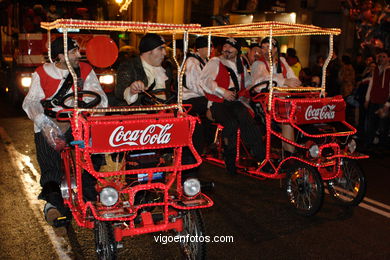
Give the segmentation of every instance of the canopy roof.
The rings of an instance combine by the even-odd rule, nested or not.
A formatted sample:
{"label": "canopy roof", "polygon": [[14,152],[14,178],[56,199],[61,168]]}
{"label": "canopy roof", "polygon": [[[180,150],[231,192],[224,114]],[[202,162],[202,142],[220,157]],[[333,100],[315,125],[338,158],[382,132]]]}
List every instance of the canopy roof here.
{"label": "canopy roof", "polygon": [[183,33],[186,31],[191,34],[219,36],[224,37],[263,37],[272,35],[273,36],[292,36],[315,35],[337,35],[341,33],[341,30],[336,28],[323,28],[313,25],[286,23],[273,21],[267,22],[262,22],[246,24],[241,24],[220,26],[202,27],[198,24],[170,24],[143,22],[123,21],[98,21],[86,20],[60,19],[50,23],[46,22],[41,22],[41,27],[48,30],[52,29],[65,28],[92,30],[119,31],[142,33],[173,34]]}
{"label": "canopy roof", "polygon": [[341,33],[341,30],[336,28],[323,28],[316,26],[312,25],[300,24],[286,23],[273,21],[267,22],[261,22],[246,24],[242,24],[219,26],[205,27],[194,33],[199,34],[205,35],[210,33],[212,36],[235,37],[264,37],[272,35],[273,36],[292,36],[315,35],[337,35]]}
{"label": "canopy roof", "polygon": [[201,25],[197,24],[168,24],[145,22],[123,21],[102,21],[84,20],[64,19],[60,19],[53,22],[41,22],[41,27],[48,30],[61,28],[89,30],[119,31],[123,31],[139,33],[148,33],[167,34],[182,33],[186,31],[197,30],[201,29]]}

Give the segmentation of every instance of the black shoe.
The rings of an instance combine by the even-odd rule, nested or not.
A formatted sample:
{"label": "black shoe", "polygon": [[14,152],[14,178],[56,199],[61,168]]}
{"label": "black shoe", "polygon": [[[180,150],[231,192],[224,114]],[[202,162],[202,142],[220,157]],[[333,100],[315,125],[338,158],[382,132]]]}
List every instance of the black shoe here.
{"label": "black shoe", "polygon": [[54,231],[57,235],[62,237],[67,235],[67,227],[69,223],[69,221],[67,221],[67,217],[62,215],[58,209],[50,203],[46,203],[44,209],[44,213],[45,219],[49,225],[50,225],[54,227]]}

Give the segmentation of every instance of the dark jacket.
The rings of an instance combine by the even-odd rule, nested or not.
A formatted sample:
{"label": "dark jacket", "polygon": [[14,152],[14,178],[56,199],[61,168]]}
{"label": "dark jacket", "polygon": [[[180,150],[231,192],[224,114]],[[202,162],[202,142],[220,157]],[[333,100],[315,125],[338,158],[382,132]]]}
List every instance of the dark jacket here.
{"label": "dark jacket", "polygon": [[[148,80],[146,74],[142,65],[141,58],[138,56],[128,60],[127,60],[120,64],[118,69],[117,76],[117,84],[115,89],[115,93],[116,101],[114,105],[118,106],[119,104],[123,106],[128,104],[123,97],[125,89],[130,86],[133,82],[141,80],[147,87],[148,85]],[[166,82],[166,87],[165,92],[168,100],[174,94],[172,91],[173,82],[172,75],[167,69],[166,72],[168,79]],[[140,93],[136,102],[131,105],[144,105],[141,101],[143,95]]]}

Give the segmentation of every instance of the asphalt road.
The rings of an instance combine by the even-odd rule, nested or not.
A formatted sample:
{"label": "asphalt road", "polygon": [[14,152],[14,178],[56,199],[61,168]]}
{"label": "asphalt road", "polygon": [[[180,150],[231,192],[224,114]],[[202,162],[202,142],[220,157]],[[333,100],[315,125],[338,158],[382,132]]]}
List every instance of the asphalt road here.
{"label": "asphalt road", "polygon": [[[216,202],[213,207],[202,211],[207,233],[211,236],[228,236],[234,238],[233,242],[225,243],[207,243],[207,259],[390,259],[390,176],[390,151],[382,149],[375,152],[373,157],[360,162],[368,181],[367,199],[364,203],[367,207],[344,208],[339,206],[326,195],[323,207],[316,216],[308,218],[298,216],[290,209],[279,180],[259,180],[240,175],[234,176],[227,175],[222,168],[204,163],[201,167],[200,179],[215,181],[215,189],[206,193]],[[29,197],[28,192],[39,186],[38,166],[36,162],[32,122],[18,109],[12,107],[3,101],[0,105],[0,127],[4,129],[1,134],[0,151],[0,204],[2,209],[0,213],[0,259],[68,259],[95,259],[93,234],[91,230],[79,229],[74,222],[66,240],[57,239],[53,233],[51,227],[47,226],[40,211],[42,204],[33,197]],[[180,259],[178,245],[174,243],[164,244],[154,242],[153,234],[124,239],[124,248],[119,250],[119,259]],[[31,157],[32,164],[16,164],[19,160],[29,161]],[[58,252],[65,252],[65,255],[58,256]]]}

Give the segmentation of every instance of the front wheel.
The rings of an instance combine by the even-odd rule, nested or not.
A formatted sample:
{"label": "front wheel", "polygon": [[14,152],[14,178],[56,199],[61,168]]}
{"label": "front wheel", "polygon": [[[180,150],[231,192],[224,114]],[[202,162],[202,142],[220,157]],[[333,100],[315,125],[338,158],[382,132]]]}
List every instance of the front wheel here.
{"label": "front wheel", "polygon": [[206,247],[204,232],[204,226],[202,216],[199,210],[192,210],[184,213],[183,220],[183,231],[178,233],[180,237],[180,247],[183,259],[187,259],[196,260],[205,259]]}
{"label": "front wheel", "polygon": [[102,221],[95,221],[95,225],[94,229],[95,235],[95,239],[97,258],[100,260],[112,260],[116,259],[116,255],[117,251],[116,243],[114,239],[113,230],[112,224],[110,222]]}
{"label": "front wheel", "polygon": [[301,163],[297,163],[289,172],[287,175],[286,187],[286,191],[289,203],[295,210],[299,215],[307,216],[311,216],[317,213],[321,207],[323,202],[324,193],[324,189],[323,182],[318,171],[311,166]]}
{"label": "front wheel", "polygon": [[363,172],[355,160],[342,159],[341,164],[341,172],[338,178],[327,181],[327,187],[330,194],[336,201],[343,205],[348,206],[355,206],[359,204],[363,199],[365,195],[366,191],[366,183],[365,178]]}

